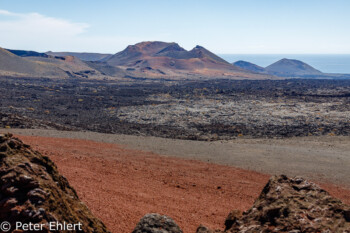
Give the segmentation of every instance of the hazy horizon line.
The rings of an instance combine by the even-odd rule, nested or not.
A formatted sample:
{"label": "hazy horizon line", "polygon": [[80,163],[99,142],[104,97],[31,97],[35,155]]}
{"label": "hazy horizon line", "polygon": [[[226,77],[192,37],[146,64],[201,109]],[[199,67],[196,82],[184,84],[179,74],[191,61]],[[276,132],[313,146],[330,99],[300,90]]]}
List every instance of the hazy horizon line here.
{"label": "hazy horizon line", "polygon": [[[350,55],[350,53],[220,53],[212,51],[214,53],[218,55],[339,55]],[[57,51],[51,50],[43,51],[32,49],[9,48],[7,48],[0,46],[0,48],[2,48],[8,50],[16,50],[31,51],[43,53],[52,52],[60,52],[65,53],[63,52],[78,53],[89,53],[108,54],[114,54],[122,51],[125,49],[115,52],[107,52],[87,51],[73,51],[67,50]]]}

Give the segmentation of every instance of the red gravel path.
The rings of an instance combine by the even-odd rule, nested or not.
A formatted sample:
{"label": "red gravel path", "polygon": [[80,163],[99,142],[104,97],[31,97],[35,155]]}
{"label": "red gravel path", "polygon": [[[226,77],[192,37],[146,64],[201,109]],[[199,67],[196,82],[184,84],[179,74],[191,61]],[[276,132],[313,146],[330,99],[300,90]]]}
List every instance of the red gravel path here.
{"label": "red gravel path", "polygon": [[[171,217],[178,223],[185,233],[194,233],[196,229],[201,223],[213,228],[222,228],[225,218],[232,209],[246,210],[251,206],[270,176],[268,175],[226,166],[206,163],[192,160],[164,157],[151,153],[127,149],[119,145],[72,139],[50,138],[30,136],[17,136],[35,149],[50,157],[57,165],[61,173],[68,178],[69,182],[76,190],[80,198],[87,204],[94,214],[102,220],[113,233],[130,233],[143,214],[154,212],[165,214]],[[350,191],[331,185],[323,185],[327,190],[335,196],[350,204]]]}

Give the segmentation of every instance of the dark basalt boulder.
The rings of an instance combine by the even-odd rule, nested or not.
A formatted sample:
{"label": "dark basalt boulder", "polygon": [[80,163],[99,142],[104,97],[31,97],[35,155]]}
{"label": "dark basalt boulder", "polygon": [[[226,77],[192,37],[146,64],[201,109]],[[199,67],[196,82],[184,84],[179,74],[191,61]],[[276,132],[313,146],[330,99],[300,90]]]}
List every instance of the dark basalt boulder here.
{"label": "dark basalt boulder", "polygon": [[167,216],[154,213],[150,214],[146,214],[139,222],[135,228],[132,233],[183,233],[179,226],[174,222],[174,220]]}
{"label": "dark basalt boulder", "polygon": [[6,221],[12,225],[10,232],[13,231],[16,221],[25,224],[44,224],[40,232],[53,232],[52,229],[57,229],[56,226],[49,227],[49,223],[72,224],[81,224],[81,226],[76,225],[73,232],[96,232],[100,233],[109,232],[103,223],[92,214],[85,204],[80,201],[75,191],[69,184],[66,178],[60,175],[54,163],[47,157],[42,155],[38,152],[34,151],[20,140],[9,135],[0,134],[0,222]]}

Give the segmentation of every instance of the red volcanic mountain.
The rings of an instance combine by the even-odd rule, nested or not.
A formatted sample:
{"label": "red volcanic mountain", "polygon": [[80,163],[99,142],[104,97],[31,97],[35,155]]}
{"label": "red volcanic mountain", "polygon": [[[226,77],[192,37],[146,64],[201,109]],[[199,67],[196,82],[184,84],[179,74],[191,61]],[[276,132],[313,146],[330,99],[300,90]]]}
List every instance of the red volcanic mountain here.
{"label": "red volcanic mountain", "polygon": [[201,46],[197,46],[189,51],[185,50],[176,43],[169,43],[156,41],[154,42],[143,42],[133,45],[128,46],[126,49],[112,56],[105,61],[108,65],[122,67],[129,71],[139,72],[143,75],[173,75],[177,76],[186,74],[187,75],[194,75],[224,77],[222,76],[233,77],[251,77],[252,75],[259,76],[260,79],[263,75],[252,74],[227,62],[221,58]]}
{"label": "red volcanic mountain", "polygon": [[230,64],[201,46],[197,46],[190,51],[185,50],[176,43],[156,42],[142,42],[137,44],[128,46],[126,49],[114,55],[106,61],[111,65],[116,65],[120,66],[129,65],[136,65],[140,63],[145,63],[145,61],[154,60],[161,60],[167,58],[174,61],[176,60],[180,60],[195,59],[203,62],[210,61],[217,64],[221,63],[226,65]]}

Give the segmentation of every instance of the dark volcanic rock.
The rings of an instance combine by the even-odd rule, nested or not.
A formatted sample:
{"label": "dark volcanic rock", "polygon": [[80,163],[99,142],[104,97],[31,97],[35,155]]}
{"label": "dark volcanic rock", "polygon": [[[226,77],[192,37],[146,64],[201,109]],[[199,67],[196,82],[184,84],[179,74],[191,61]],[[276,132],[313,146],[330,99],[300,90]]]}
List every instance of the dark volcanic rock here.
{"label": "dark volcanic rock", "polygon": [[65,126],[60,124],[55,123],[43,120],[39,120],[30,118],[25,116],[20,116],[16,114],[11,114],[0,112],[0,128],[37,128],[52,129],[65,130],[69,131],[74,129],[74,127]]}
{"label": "dark volcanic rock", "polygon": [[151,214],[148,214],[143,217],[137,225],[135,229],[134,228],[133,233],[182,233],[182,231],[176,223],[171,218],[167,216],[163,216],[155,213]]}
{"label": "dark volcanic rock", "polygon": [[17,50],[5,49],[12,53],[18,56],[25,57],[43,57],[48,58],[49,56],[47,54],[43,53],[41,53],[33,51],[19,50]]}
{"label": "dark volcanic rock", "polygon": [[[226,227],[225,232],[291,232],[295,233],[300,232],[350,232],[350,228],[349,213],[350,207],[344,204],[339,200],[330,196],[327,192],[321,189],[316,185],[301,178],[290,178],[283,175],[272,177],[252,207],[241,216],[230,213],[225,223]],[[213,231],[203,226],[199,226],[197,233],[209,233]],[[223,231],[214,231],[218,233]]]}
{"label": "dark volcanic rock", "polygon": [[49,158],[34,151],[27,145],[23,144],[20,140],[9,135],[0,134],[0,222],[5,221],[9,222],[13,228],[17,222],[32,224],[44,224],[41,232],[51,232],[48,224],[54,222],[72,224],[77,224],[81,223],[81,227],[77,226],[75,228],[76,232],[109,232],[101,221],[94,217],[88,208],[79,199],[75,191],[64,177],[59,174],[55,165]]}
{"label": "dark volcanic rock", "polygon": [[34,79],[26,78],[17,79],[0,77],[0,91],[1,95],[0,108],[0,128],[44,128],[64,130],[85,130],[103,133],[142,135],[193,140],[227,140],[243,136],[249,138],[316,136],[327,135],[332,136],[339,135],[346,136],[350,135],[350,101],[350,80],[285,80],[281,81],[217,80],[198,82],[186,82],[172,85],[156,84],[148,84],[140,79],[140,83],[128,85],[112,81],[98,81]]}

